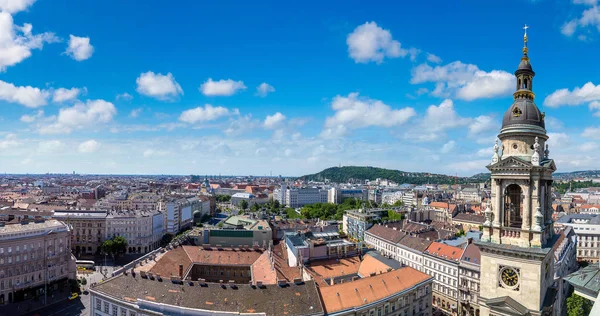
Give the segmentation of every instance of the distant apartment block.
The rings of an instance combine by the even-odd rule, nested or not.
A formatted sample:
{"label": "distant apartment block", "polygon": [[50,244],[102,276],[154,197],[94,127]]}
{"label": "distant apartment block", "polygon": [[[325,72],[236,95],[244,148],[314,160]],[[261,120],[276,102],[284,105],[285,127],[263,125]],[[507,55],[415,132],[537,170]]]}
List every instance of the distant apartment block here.
{"label": "distant apartment block", "polygon": [[25,220],[20,223],[8,224],[0,223],[0,305],[23,300],[25,296],[29,297],[43,295],[45,285],[52,290],[68,287],[67,279],[75,279],[76,269],[75,260],[70,251],[71,243],[70,237],[71,231],[69,226],[57,220]]}

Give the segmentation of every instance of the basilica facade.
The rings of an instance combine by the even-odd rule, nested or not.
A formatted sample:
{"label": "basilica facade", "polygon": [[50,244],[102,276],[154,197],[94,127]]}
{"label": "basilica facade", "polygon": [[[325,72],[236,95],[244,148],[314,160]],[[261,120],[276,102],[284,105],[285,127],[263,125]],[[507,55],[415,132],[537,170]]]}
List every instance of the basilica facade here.
{"label": "basilica facade", "polygon": [[481,288],[480,292],[481,312],[482,316],[533,315],[552,315],[556,295],[553,286],[553,269],[554,259],[552,250],[557,238],[553,228],[551,199],[552,175],[556,168],[554,161],[550,157],[549,149],[547,144],[548,136],[545,127],[545,115],[534,103],[535,95],[533,91],[534,72],[528,54],[526,31],[524,37],[523,56],[515,73],[516,83],[513,103],[504,114],[501,129],[494,147],[494,154],[487,168],[491,171],[491,200],[486,209],[482,240],[477,243],[481,251]]}

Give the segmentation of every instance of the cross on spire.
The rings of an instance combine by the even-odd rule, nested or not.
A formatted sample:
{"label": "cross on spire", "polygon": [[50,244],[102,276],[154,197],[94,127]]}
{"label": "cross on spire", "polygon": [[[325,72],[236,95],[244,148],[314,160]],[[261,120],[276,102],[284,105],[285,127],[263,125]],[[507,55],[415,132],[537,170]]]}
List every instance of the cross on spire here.
{"label": "cross on spire", "polygon": [[529,27],[526,23],[523,28],[525,32],[525,36],[527,36],[527,30]]}

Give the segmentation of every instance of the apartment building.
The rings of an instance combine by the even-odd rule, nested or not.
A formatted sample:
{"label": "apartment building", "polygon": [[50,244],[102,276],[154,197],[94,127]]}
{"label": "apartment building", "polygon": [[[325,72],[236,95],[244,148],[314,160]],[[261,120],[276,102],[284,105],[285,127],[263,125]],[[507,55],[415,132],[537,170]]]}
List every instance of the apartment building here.
{"label": "apartment building", "polygon": [[576,248],[578,261],[598,262],[600,255],[600,215],[594,214],[568,214],[558,219],[555,223],[555,227],[572,227],[577,237],[577,243]]}
{"label": "apartment building", "polygon": [[479,302],[480,280],[480,266],[481,256],[479,247],[471,243],[465,249],[459,263],[459,278],[458,285],[459,296],[458,315],[465,316],[479,316],[480,314]]}
{"label": "apartment building", "polygon": [[73,252],[76,256],[83,255],[92,255],[100,253],[100,248],[103,241],[106,240],[106,218],[108,215],[108,211],[88,211],[67,210],[63,211],[55,211],[53,217],[53,218],[64,222],[72,227],[71,241],[70,245]]}
{"label": "apartment building", "polygon": [[460,260],[463,254],[463,249],[458,247],[451,246],[437,242],[432,242],[430,246],[424,251],[424,272],[434,277],[433,291],[434,293],[433,301],[434,305],[447,313],[452,314],[456,313],[458,309],[458,292],[459,266]]}
{"label": "apartment building", "polygon": [[109,239],[118,236],[123,236],[127,241],[127,248],[126,253],[146,253],[155,249],[156,245],[155,241],[153,221],[155,217],[163,217],[162,213],[158,211],[146,212],[148,211],[112,211],[106,218],[106,238]]}
{"label": "apartment building", "polygon": [[296,188],[294,187],[290,188],[284,184],[279,188],[275,189],[273,196],[278,200],[280,204],[290,207],[294,208],[301,207],[308,204],[323,203],[327,203],[329,199],[329,192],[327,189],[315,188]]}
{"label": "apartment building", "polygon": [[20,223],[10,224],[0,223],[0,305],[20,301],[27,298],[44,294],[44,287],[51,291],[68,286],[67,279],[75,279],[76,269],[75,259],[70,252],[71,242],[70,237],[71,231],[69,226],[59,221],[38,219],[34,221],[25,220]]}
{"label": "apartment building", "polygon": [[555,244],[553,249],[554,255],[554,287],[557,292],[556,296],[557,298],[554,307],[554,316],[559,316],[566,315],[567,311],[566,306],[566,299],[570,293],[571,285],[564,280],[570,274],[578,270],[579,266],[576,259],[577,249],[577,237],[573,228],[568,226],[563,229],[557,229],[556,232],[559,236],[558,240]]}
{"label": "apartment building", "polygon": [[343,222],[342,226],[343,232],[353,239],[361,242],[364,241],[364,235],[367,230],[373,226],[372,221],[379,218],[377,214],[369,212],[364,212],[361,210],[350,210],[345,212],[343,216]]}
{"label": "apartment building", "polygon": [[375,225],[365,233],[365,242],[368,246],[373,248],[383,254],[400,262],[404,265],[419,271],[423,271],[424,258],[423,254],[432,242],[422,238],[411,236],[411,235],[392,227],[387,227],[383,225]]}
{"label": "apartment building", "polygon": [[328,286],[322,286],[318,288],[322,298],[325,315],[399,315],[432,315],[432,293],[431,289],[432,283],[432,277],[408,267],[404,267],[393,271],[351,281]]}
{"label": "apartment building", "polygon": [[201,218],[204,214],[211,214],[211,204],[209,196],[196,196],[198,197],[176,198],[172,197],[165,199],[159,203],[159,209],[165,214],[166,232],[170,234],[176,234],[180,231],[191,227],[194,222],[199,222]]}

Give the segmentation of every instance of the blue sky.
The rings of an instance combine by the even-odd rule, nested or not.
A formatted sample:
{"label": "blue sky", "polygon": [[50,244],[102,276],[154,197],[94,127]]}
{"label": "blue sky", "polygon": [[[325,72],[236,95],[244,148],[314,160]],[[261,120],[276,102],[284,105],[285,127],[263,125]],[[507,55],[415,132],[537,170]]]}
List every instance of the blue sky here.
{"label": "blue sky", "polygon": [[302,175],[335,165],[371,165],[403,170],[465,175],[485,171],[503,113],[512,104],[513,72],[520,61],[524,23],[528,24],[530,56],[536,75],[533,86],[538,106],[546,112],[551,154],[561,171],[599,168],[595,160],[600,152],[600,67],[596,60],[600,45],[600,7],[596,0],[551,1],[432,1],[368,4],[363,1],[304,1],[301,5],[280,2],[202,1],[145,1],[143,7],[133,1],[0,0],[0,172],[17,173],[75,172],[85,173]]}

